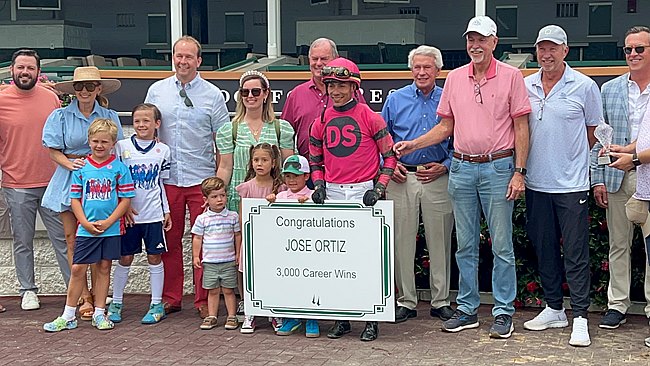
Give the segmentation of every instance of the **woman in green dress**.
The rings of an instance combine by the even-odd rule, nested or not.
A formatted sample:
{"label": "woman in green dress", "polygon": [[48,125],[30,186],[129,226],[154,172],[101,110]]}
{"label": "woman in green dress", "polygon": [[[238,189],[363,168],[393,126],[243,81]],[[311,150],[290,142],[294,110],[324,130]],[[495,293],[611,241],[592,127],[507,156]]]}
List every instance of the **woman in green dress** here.
{"label": "woman in green dress", "polygon": [[217,174],[228,186],[228,209],[238,212],[240,199],[235,187],[244,181],[249,159],[249,147],[264,142],[278,146],[280,149],[283,161],[294,153],[294,130],[287,121],[276,118],[272,105],[269,81],[263,73],[256,71],[247,71],[240,79],[240,87],[236,96],[237,102],[235,115],[231,123],[227,123],[218,130],[216,137],[216,145],[220,154],[220,159]]}

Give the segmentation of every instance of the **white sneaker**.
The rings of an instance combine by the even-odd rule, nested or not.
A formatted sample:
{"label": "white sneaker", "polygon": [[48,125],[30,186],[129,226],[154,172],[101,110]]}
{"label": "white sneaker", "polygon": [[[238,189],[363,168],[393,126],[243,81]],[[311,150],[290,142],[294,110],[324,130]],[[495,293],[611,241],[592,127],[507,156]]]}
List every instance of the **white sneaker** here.
{"label": "white sneaker", "polygon": [[650,347],[650,337],[646,338],[645,337],[644,344],[648,347]]}
{"label": "white sneaker", "polygon": [[566,317],[564,309],[560,310],[555,310],[547,306],[534,318],[524,323],[524,329],[538,331],[544,330],[550,328],[558,328],[567,327],[568,325],[567,317]]}
{"label": "white sneaker", "polygon": [[573,319],[573,324],[571,336],[569,341],[569,345],[581,347],[588,347],[591,343],[588,328],[588,320],[582,317],[578,317]]}
{"label": "white sneaker", "polygon": [[255,317],[250,315],[246,316],[245,315],[244,321],[240,329],[240,332],[244,334],[250,334],[254,332],[255,328]]}
{"label": "white sneaker", "polygon": [[31,291],[25,291],[22,297],[22,299],[21,306],[22,310],[35,310],[40,308],[40,302],[35,292]]}

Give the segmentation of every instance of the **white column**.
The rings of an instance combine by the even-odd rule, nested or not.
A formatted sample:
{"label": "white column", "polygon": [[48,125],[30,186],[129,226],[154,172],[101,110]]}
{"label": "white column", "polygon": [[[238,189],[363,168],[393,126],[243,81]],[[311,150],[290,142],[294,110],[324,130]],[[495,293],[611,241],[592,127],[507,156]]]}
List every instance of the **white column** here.
{"label": "white column", "polygon": [[[170,0],[170,4],[171,42],[170,46],[183,35],[183,28],[182,21],[183,17],[182,6],[182,0]],[[172,70],[174,70],[173,59],[173,48],[170,59],[172,60]]]}
{"label": "white column", "polygon": [[11,0],[10,7],[10,20],[12,21],[16,21],[17,19],[17,0]]}
{"label": "white column", "polygon": [[475,0],[475,16],[479,16],[486,15],[486,0]]}
{"label": "white column", "polygon": [[280,12],[280,0],[267,0],[267,31],[268,35],[267,44],[267,56],[272,59],[277,58],[281,53],[281,35]]}
{"label": "white column", "polygon": [[358,15],[358,0],[351,0],[351,15],[355,16]]}

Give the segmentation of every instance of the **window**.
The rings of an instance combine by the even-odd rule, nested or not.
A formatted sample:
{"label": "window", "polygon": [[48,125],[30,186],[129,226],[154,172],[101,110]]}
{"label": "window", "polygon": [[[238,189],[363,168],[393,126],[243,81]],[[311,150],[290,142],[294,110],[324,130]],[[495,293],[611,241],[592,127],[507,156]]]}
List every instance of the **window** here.
{"label": "window", "polygon": [[148,43],[153,44],[168,44],[169,41],[167,14],[148,14]]}
{"label": "window", "polygon": [[589,3],[589,31],[588,35],[594,36],[611,35],[612,6],[612,3]]}
{"label": "window", "polygon": [[496,11],[496,20],[498,31],[499,37],[513,38],[517,38],[517,6],[497,6]]}
{"label": "window", "polygon": [[415,15],[420,14],[420,7],[400,7],[399,10],[399,14],[402,15]]}
{"label": "window", "polygon": [[574,2],[570,3],[557,3],[556,6],[556,17],[561,18],[577,18],[578,16],[578,3]]}
{"label": "window", "polygon": [[244,33],[244,12],[226,12],[225,15],[225,42],[245,42]]}
{"label": "window", "polygon": [[119,27],[135,27],[135,14],[133,13],[119,13],[117,14],[116,15],[116,26]]}
{"label": "window", "polygon": [[254,11],[253,14],[253,25],[256,26],[266,26],[267,24],[267,12],[265,11]]}

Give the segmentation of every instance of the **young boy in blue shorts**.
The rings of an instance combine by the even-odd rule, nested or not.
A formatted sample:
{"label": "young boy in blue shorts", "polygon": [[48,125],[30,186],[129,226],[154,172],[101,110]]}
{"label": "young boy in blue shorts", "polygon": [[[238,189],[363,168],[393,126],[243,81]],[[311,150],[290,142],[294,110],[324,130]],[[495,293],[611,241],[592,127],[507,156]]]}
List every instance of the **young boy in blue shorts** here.
{"label": "young boy in blue shorts", "polygon": [[113,298],[108,310],[108,319],[115,323],[122,322],[123,297],[134,255],[142,252],[142,242],[145,245],[149,267],[151,288],[151,301],[148,311],[141,320],[141,324],[155,324],[166,317],[162,301],[162,295],[164,279],[164,269],[160,254],[166,252],[164,232],[172,228],[169,207],[162,180],[169,178],[170,158],[170,150],[168,146],[155,140],[156,132],[161,122],[161,114],[156,105],[146,103],[135,106],[132,112],[135,135],[116,143],[116,154],[129,170],[135,186],[135,196],[131,202],[131,208],[125,217],[126,232],[122,237],[121,257],[114,271]]}
{"label": "young boy in blue shorts", "polygon": [[222,179],[215,177],[204,179],[201,185],[201,189],[207,208],[205,212],[198,216],[191,231],[193,235],[192,244],[193,264],[195,268],[203,268],[203,288],[208,290],[208,315],[200,325],[200,329],[207,330],[214,328],[217,324],[217,317],[221,292],[223,293],[228,315],[224,329],[233,330],[238,328],[236,313],[237,303],[234,290],[237,286],[237,266],[240,260],[241,234],[238,214],[225,208],[227,202],[226,185]]}
{"label": "young boy in blue shorts", "polygon": [[77,323],[75,315],[77,303],[86,279],[86,272],[89,264],[96,264],[96,281],[94,291],[96,299],[92,323],[99,330],[113,329],[114,325],[104,314],[110,278],[111,261],[120,258],[120,219],[127,211],[130,205],[130,198],[134,197],[134,187],[128,168],[111,153],[117,139],[117,126],[110,119],[98,118],[88,128],[88,139],[91,151],[84,166],[73,173],[70,193],[72,210],[79,222],[75,243],[70,280],[63,314],[52,322],[44,324],[44,331],[55,332],[77,328]]}

